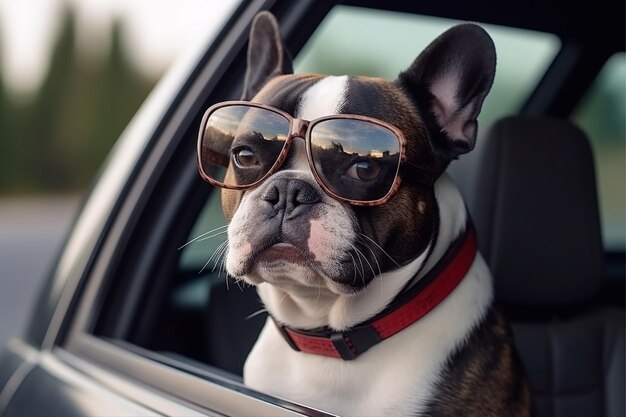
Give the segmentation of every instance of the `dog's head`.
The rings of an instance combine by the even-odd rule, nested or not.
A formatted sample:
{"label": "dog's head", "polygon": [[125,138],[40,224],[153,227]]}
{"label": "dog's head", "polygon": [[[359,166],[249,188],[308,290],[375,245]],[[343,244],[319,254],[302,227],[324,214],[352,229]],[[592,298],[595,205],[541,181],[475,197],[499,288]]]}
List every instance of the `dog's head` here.
{"label": "dog's head", "polygon": [[[401,168],[402,181],[392,197],[382,205],[355,205],[334,198],[320,186],[309,164],[304,140],[294,139],[284,162],[276,172],[254,187],[244,190],[222,190],[223,209],[230,222],[226,266],[229,274],[253,284],[267,282],[292,292],[327,291],[336,294],[351,294],[359,292],[381,273],[393,269],[414,259],[426,249],[433,238],[439,218],[433,185],[452,159],[473,149],[477,132],[477,116],[494,79],[495,53],[493,43],[485,31],[476,25],[465,24],[454,27],[440,36],[393,82],[368,77],[348,76],[293,75],[290,59],[281,40],[275,19],[268,13],[260,13],[252,25],[248,53],[248,65],[244,87],[244,99],[277,108],[296,118],[307,121],[329,115],[348,114],[371,117],[395,126],[406,139],[405,149],[406,163]],[[228,167],[227,176],[235,175],[232,162]],[[247,152],[238,157],[251,158]],[[355,182],[363,178],[352,175]]]}

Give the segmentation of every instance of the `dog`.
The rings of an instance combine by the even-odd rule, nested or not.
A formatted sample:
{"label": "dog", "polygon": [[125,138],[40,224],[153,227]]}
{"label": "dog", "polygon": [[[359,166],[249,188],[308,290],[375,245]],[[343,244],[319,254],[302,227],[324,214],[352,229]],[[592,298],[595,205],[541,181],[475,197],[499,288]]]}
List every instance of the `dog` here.
{"label": "dog", "polygon": [[[226,270],[233,278],[255,286],[269,316],[244,366],[244,383],[253,389],[339,415],[526,416],[533,414],[530,391],[506,321],[493,305],[492,277],[477,249],[475,233],[459,191],[445,172],[448,163],[474,148],[477,134],[477,116],[494,80],[496,57],[493,41],[481,27],[467,23],[451,28],[432,42],[394,82],[359,76],[293,75],[291,58],[283,45],[275,18],[266,11],[256,16],[251,28],[243,96],[246,101],[221,104],[206,113],[199,146],[201,171],[207,180],[222,187],[222,207],[229,222]],[[237,127],[226,133],[228,121],[235,118]],[[221,178],[212,165],[226,168]]]}

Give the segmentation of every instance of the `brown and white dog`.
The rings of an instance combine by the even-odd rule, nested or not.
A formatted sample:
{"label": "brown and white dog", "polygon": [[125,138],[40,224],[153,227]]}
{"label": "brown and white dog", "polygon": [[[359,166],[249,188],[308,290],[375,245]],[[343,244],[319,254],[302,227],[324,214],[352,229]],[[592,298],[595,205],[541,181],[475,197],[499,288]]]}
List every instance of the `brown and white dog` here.
{"label": "brown and white dog", "polygon": [[342,415],[521,416],[531,415],[531,398],[525,375],[513,345],[510,331],[503,317],[493,308],[492,278],[487,266],[476,250],[473,229],[460,193],[444,172],[450,161],[474,148],[477,131],[477,117],[494,78],[496,57],[493,42],[484,30],[472,23],[455,26],[440,36],[394,81],[355,76],[293,75],[290,59],[284,49],[274,17],[262,12],[254,21],[250,38],[244,98],[278,108],[298,119],[309,120],[329,115],[346,114],[369,116],[394,125],[407,137],[406,160],[432,174],[432,181],[416,181],[405,175],[395,195],[382,206],[354,206],[333,198],[321,189],[310,168],[302,141],[295,142],[281,168],[257,186],[246,190],[223,190],[223,207],[229,221],[226,266],[229,275],[255,286],[270,316],[245,364],[244,383],[260,391]]}

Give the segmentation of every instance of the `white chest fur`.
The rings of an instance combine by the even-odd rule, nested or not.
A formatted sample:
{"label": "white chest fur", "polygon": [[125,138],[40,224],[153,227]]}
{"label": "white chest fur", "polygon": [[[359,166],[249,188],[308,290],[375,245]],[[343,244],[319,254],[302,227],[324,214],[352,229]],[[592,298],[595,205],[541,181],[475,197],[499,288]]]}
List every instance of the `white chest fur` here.
{"label": "white chest fur", "polygon": [[[353,362],[296,352],[288,346],[271,320],[267,322],[245,365],[244,372],[245,383],[254,389],[299,403],[341,415],[418,415],[429,401],[448,357],[452,354],[484,316],[492,300],[492,286],[490,274],[482,257],[478,255],[468,273],[452,294],[427,315],[408,328],[372,348]],[[438,258],[465,222],[465,212],[457,190],[445,175],[436,185],[437,199],[440,205],[441,225],[440,238],[431,258]],[[266,304],[271,288],[264,288],[261,294]]]}

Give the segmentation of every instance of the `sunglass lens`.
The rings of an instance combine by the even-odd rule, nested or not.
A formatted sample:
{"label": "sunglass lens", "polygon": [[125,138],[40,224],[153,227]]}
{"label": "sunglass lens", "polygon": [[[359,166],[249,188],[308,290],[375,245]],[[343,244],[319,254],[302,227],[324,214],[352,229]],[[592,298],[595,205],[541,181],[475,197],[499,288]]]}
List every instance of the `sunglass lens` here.
{"label": "sunglass lens", "polygon": [[381,125],[358,119],[339,118],[325,120],[315,124],[311,131],[311,155],[318,175],[326,187],[333,193],[343,198],[363,202],[375,201],[384,198],[391,190],[398,171],[400,160],[400,141],[393,131]]}
{"label": "sunglass lens", "polygon": [[244,105],[228,105],[214,110],[209,115],[203,132],[199,151],[201,168],[206,176],[226,186],[245,186],[253,184],[263,178],[271,169],[278,159],[289,133],[290,123],[288,119],[281,115],[270,110]]}

